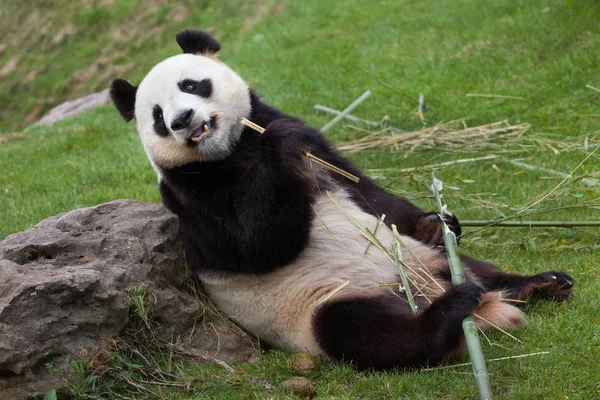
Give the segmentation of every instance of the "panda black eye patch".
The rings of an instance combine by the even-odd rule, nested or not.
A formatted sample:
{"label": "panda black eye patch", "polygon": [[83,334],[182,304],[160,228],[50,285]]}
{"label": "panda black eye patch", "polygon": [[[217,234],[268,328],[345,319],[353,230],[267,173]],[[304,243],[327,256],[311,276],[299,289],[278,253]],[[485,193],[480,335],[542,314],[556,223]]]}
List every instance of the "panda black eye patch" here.
{"label": "panda black eye patch", "polygon": [[154,122],[153,127],[155,131],[159,136],[164,137],[168,136],[169,132],[165,124],[163,115],[161,107],[156,104],[153,109],[153,116]]}
{"label": "panda black eye patch", "polygon": [[178,83],[178,86],[182,92],[193,94],[197,95],[204,98],[207,98],[211,96],[213,91],[211,79],[203,79],[202,81],[198,81],[190,79],[186,79]]}

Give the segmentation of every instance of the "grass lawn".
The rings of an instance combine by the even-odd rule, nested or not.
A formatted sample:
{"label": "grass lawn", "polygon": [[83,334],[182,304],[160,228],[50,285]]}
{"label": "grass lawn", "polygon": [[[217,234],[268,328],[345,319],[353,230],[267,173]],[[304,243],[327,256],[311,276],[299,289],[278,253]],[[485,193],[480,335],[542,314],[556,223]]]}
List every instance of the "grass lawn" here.
{"label": "grass lawn", "polygon": [[[183,1],[175,4],[136,0],[32,2],[30,8],[16,2],[0,2],[0,231],[0,238],[26,228],[51,215],[120,198],[159,202],[155,175],[145,157],[133,125],[124,123],[114,108],[106,106],[50,127],[25,128],[53,105],[105,87],[118,75],[137,83],[155,62],[179,52],[173,35],[183,28],[205,28],[216,35],[224,48],[220,57],[271,103],[319,128],[332,118],[312,110],[316,103],[342,110],[368,88],[374,92],[353,114],[378,122],[386,114],[393,125],[408,131],[462,118],[471,126],[503,120],[532,125],[525,134],[470,146],[421,148],[406,157],[405,150],[378,149],[350,154],[354,162],[391,190],[406,196],[427,210],[435,207],[424,185],[431,169],[421,168],[407,174],[399,169],[495,154],[499,159],[451,165],[436,170],[436,176],[445,182],[444,197],[450,208],[462,220],[487,219],[511,215],[549,195],[524,213],[524,219],[600,221],[600,185],[589,185],[539,170],[528,170],[505,161],[511,159],[569,174],[600,144],[600,93],[592,88],[600,88],[600,3],[594,0],[433,0],[428,2],[400,1],[263,1],[250,5],[240,1]],[[563,304],[548,303],[525,307],[530,324],[514,332],[520,343],[496,331],[482,340],[487,359],[545,351],[550,354],[489,363],[495,397],[505,399],[600,399],[600,232],[598,228],[566,229],[467,229],[460,251],[497,263],[501,268],[523,274],[562,269],[578,280],[572,300]],[[358,373],[349,367],[325,363],[312,379],[319,399],[457,399],[478,397],[469,367],[420,372]],[[149,387],[161,399],[231,399],[286,398],[282,393],[267,392],[256,376],[274,385],[293,376],[284,351],[264,353],[257,362],[233,364],[235,375],[212,365],[184,365],[182,375],[199,377],[190,392],[168,387]],[[574,175],[600,181],[600,150],[577,169]],[[362,134],[341,122],[326,134],[337,144]],[[424,115],[417,113],[419,93],[425,96]],[[102,381],[93,393],[107,399]],[[122,391],[122,395],[144,397],[141,393]]]}

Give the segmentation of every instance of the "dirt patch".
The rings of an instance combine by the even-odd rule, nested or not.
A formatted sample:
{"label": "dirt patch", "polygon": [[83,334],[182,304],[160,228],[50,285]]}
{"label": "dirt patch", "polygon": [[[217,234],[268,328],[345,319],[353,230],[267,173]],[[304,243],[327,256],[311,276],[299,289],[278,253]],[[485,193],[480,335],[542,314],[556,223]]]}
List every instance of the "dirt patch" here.
{"label": "dirt patch", "polygon": [[268,2],[264,4],[261,4],[254,8],[255,15],[249,17],[245,20],[244,24],[240,32],[240,35],[244,35],[253,29],[267,14],[273,7],[273,2]]}
{"label": "dirt patch", "polygon": [[287,1],[282,1],[278,3],[273,10],[273,13],[278,16],[283,12],[287,5]]}
{"label": "dirt patch", "polygon": [[22,137],[22,133],[20,132],[14,132],[7,135],[1,136],[0,137],[0,144],[2,144],[8,142],[12,140],[18,139]]}
{"label": "dirt patch", "polygon": [[173,21],[181,23],[181,22],[185,21],[186,18],[189,12],[188,8],[185,6],[181,5],[172,10],[169,16],[169,18]]}
{"label": "dirt patch", "polygon": [[58,33],[55,34],[51,40],[51,44],[56,45],[60,43],[67,37],[72,35],[77,32],[76,31],[75,27],[71,24],[66,25],[68,26],[61,28]]}

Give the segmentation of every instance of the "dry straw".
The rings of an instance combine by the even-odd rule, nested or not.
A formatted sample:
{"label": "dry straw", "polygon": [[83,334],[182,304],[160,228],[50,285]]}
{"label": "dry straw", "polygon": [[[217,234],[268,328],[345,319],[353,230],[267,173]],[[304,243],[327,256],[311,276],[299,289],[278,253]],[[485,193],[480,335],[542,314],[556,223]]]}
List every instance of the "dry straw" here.
{"label": "dry straw", "polygon": [[394,133],[386,129],[371,134],[363,138],[348,142],[338,147],[340,151],[355,152],[369,149],[382,148],[389,148],[393,150],[405,149],[409,155],[419,148],[431,148],[442,145],[456,146],[461,145],[470,145],[480,140],[487,142],[494,138],[520,136],[529,129],[529,124],[509,124],[507,120],[468,128],[463,120],[458,120],[445,123],[441,123],[432,127],[427,127],[417,131]]}

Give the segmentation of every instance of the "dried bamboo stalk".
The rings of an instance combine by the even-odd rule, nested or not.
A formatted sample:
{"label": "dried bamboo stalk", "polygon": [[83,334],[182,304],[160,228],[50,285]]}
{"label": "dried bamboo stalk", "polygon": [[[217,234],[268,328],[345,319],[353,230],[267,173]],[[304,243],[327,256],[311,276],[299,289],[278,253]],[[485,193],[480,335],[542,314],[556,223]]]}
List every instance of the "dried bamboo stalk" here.
{"label": "dried bamboo stalk", "polygon": [[315,156],[308,152],[304,153],[310,160],[314,161],[323,166],[345,177],[350,180],[354,181],[355,183],[359,183],[360,179],[356,176],[349,173],[323,160]]}
{"label": "dried bamboo stalk", "polygon": [[[574,178],[572,175],[564,173],[565,172],[558,171],[543,167],[540,167],[524,163],[519,160],[505,159],[502,160],[506,162],[525,169],[540,172],[546,173],[552,175],[559,176],[563,178]],[[583,183],[588,186],[597,186],[599,182],[593,179],[584,178],[578,179]]]}
{"label": "dried bamboo stalk", "polygon": [[262,134],[265,130],[264,128],[245,118],[242,118],[241,121],[242,124]]}
{"label": "dried bamboo stalk", "polygon": [[[491,359],[487,360],[489,364],[489,362],[493,362],[513,359],[517,359],[534,356],[541,355],[550,354],[550,351],[541,351],[543,352],[538,352],[526,354],[511,356],[496,358]],[[420,371],[431,371],[444,369],[448,369],[471,365],[471,363],[460,363],[458,364],[454,364],[437,367],[425,368]]]}
{"label": "dried bamboo stalk", "polygon": [[[385,214],[382,214],[380,218],[379,217],[378,222],[373,233],[374,235],[378,235],[377,234],[386,216]],[[363,254],[365,256],[366,256],[372,244],[371,242],[368,242],[365,250]]]}
{"label": "dried bamboo stalk", "polygon": [[322,304],[328,300],[345,287],[351,282],[348,279],[341,284],[337,287],[335,288],[324,297],[313,304],[312,307],[316,307]]}
{"label": "dried bamboo stalk", "polygon": [[[356,176],[347,172],[342,169],[331,164],[315,156],[308,152],[304,154],[310,159],[308,160],[314,161],[323,166],[345,177],[350,180],[359,183],[360,179]],[[262,134],[265,130],[264,128],[252,122],[245,118],[242,118],[240,122],[244,125]]]}
{"label": "dried bamboo stalk", "polygon": [[472,93],[468,93],[467,92],[466,97],[472,97],[493,98],[507,99],[516,100],[520,100],[525,101],[529,99],[523,97],[517,96],[504,95],[492,94],[482,94]]}

